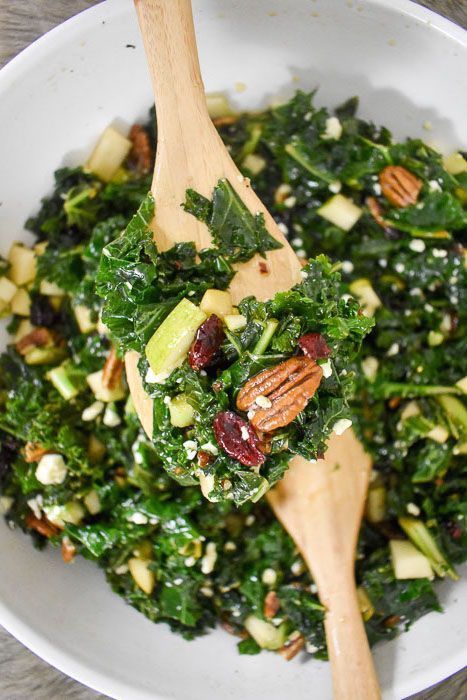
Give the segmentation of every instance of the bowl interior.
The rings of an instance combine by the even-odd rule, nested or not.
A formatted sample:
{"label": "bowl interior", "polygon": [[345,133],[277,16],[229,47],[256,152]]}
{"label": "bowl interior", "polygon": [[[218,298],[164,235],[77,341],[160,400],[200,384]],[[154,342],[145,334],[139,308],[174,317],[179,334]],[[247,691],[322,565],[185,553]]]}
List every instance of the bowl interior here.
{"label": "bowl interior", "polygon": [[[317,103],[333,106],[355,93],[361,96],[361,114],[391,128],[398,137],[419,135],[446,150],[467,142],[465,73],[461,70],[467,55],[463,31],[404,0],[361,2],[293,0],[196,0],[194,4],[201,63],[207,92],[226,91],[238,108],[255,108],[290,95],[293,90],[318,88]],[[234,639],[219,630],[190,644],[170,633],[165,625],[154,626],[111,593],[98,569],[84,560],[65,568],[56,552],[38,553],[23,535],[0,525],[0,547],[3,554],[0,582],[0,622],[41,657],[88,685],[119,698],[166,698],[200,700],[218,697],[264,700],[280,700],[288,696],[305,700],[313,687],[315,698],[331,698],[329,666],[315,661],[284,663],[269,653],[254,658],[237,656]],[[10,64],[0,75],[0,123],[7,125],[0,135],[2,199],[0,210],[0,252],[5,253],[13,239],[28,239],[22,224],[52,185],[52,173],[59,165],[81,163],[102,130],[111,122],[125,126],[146,115],[151,99],[149,80],[132,5],[123,0],[108,0],[47,35]],[[467,600],[465,583],[440,586],[446,614],[429,614],[398,640],[376,648],[375,657],[386,697],[404,697],[457,670],[465,661]],[[3,327],[0,343],[7,341]]]}

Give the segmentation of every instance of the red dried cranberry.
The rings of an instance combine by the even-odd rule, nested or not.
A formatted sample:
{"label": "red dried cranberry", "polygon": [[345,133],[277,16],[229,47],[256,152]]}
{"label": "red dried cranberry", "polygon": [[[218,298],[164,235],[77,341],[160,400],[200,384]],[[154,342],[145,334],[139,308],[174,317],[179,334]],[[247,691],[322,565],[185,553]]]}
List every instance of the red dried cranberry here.
{"label": "red dried cranberry", "polygon": [[462,529],[459,524],[449,521],[446,525],[446,527],[452,539],[456,540],[460,540],[462,537]]}
{"label": "red dried cranberry", "polygon": [[309,333],[304,335],[299,339],[298,344],[301,349],[306,356],[314,360],[326,358],[331,354],[331,350],[328,345],[324,337],[319,333]]}
{"label": "red dried cranberry", "polygon": [[195,371],[199,371],[205,367],[209,366],[217,357],[224,337],[224,332],[221,320],[213,313],[198,329],[195,339],[192,344],[189,352],[188,359],[190,365]]}
{"label": "red dried cranberry", "polygon": [[227,454],[246,466],[257,466],[265,462],[265,455],[259,450],[259,441],[255,433],[249,424],[232,411],[225,411],[217,414],[213,423],[213,427],[216,439],[218,443]]}

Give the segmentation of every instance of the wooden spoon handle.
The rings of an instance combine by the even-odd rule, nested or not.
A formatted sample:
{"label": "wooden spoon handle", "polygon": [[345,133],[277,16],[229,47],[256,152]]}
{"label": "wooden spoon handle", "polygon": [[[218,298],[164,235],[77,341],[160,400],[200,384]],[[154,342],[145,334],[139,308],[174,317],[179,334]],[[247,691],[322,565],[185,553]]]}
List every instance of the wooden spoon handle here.
{"label": "wooden spoon handle", "polygon": [[325,620],[325,627],[327,643],[332,669],[334,696],[336,700],[378,700],[381,696],[379,685],[358,602],[354,580],[351,575],[342,575],[339,581],[333,581],[337,584],[332,594],[327,597],[321,594],[321,599],[327,610]]}

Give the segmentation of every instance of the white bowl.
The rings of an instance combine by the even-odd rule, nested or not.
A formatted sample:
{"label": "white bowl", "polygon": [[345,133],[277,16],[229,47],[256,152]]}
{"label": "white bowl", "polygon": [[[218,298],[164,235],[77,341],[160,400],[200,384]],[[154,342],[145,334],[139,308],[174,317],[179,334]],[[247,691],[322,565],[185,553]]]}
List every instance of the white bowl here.
{"label": "white bowl", "polygon": [[[333,105],[353,94],[361,95],[361,114],[393,129],[397,136],[419,135],[448,149],[467,141],[465,68],[467,56],[465,31],[407,0],[375,0],[368,2],[289,0],[197,0],[194,4],[203,73],[207,91],[227,90],[238,107],[256,107],[297,87],[309,89],[320,85],[317,103]],[[111,696],[131,700],[162,698],[209,700],[220,697],[247,700],[306,700],[312,695],[323,700],[331,697],[329,665],[313,661],[286,663],[269,653],[256,657],[239,657],[232,637],[219,630],[191,644],[170,633],[167,627],[150,623],[111,592],[98,568],[84,561],[64,567],[57,552],[37,553],[26,536],[0,525],[1,572],[0,581],[0,623],[39,656],[76,679]],[[38,207],[39,199],[51,188],[53,169],[64,163],[79,163],[109,121],[129,123],[146,115],[151,96],[144,55],[132,6],[127,0],[110,0],[70,20],[35,43],[0,73],[0,176],[2,205],[0,209],[1,251],[6,252],[12,239],[27,238],[22,222]],[[454,585],[444,583],[438,587],[447,612],[427,615],[399,640],[376,647],[375,658],[386,698],[402,698],[461,669],[467,655],[467,600],[465,581]],[[234,91],[238,82],[246,83],[245,92]],[[423,131],[425,122],[431,122],[432,131]]]}

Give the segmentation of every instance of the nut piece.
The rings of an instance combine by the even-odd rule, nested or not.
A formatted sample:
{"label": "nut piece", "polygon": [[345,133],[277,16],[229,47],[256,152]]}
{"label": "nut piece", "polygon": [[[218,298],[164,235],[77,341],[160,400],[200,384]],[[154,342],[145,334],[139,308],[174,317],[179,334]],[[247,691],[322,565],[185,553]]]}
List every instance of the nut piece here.
{"label": "nut piece", "polygon": [[134,124],[131,129],[129,134],[129,138],[132,144],[129,156],[129,161],[135,168],[139,174],[143,175],[148,173],[152,170],[153,164],[153,158],[152,149],[148,133],[140,124]]}
{"label": "nut piece", "polygon": [[25,522],[27,528],[31,529],[37,532],[45,537],[49,538],[60,533],[60,529],[54,525],[44,516],[41,520],[31,513],[27,515]]}
{"label": "nut piece", "polygon": [[62,540],[61,547],[61,552],[62,558],[65,563],[70,563],[74,560],[76,553],[76,547],[66,535]]}
{"label": "nut piece", "polygon": [[393,206],[400,207],[406,207],[416,203],[422,186],[422,181],[402,166],[387,166],[379,173],[379,182],[381,186],[382,193]]}
{"label": "nut piece", "polygon": [[279,649],[279,653],[285,660],[290,660],[296,656],[303,648],[305,644],[305,638],[299,633],[297,632],[292,634],[282,647]]}
{"label": "nut piece", "polygon": [[112,347],[105,362],[102,375],[102,383],[103,387],[111,390],[120,384],[123,370],[123,360],[117,357],[116,349]]}
{"label": "nut piece", "polygon": [[250,421],[255,429],[262,432],[271,432],[292,422],[305,407],[316,391],[320,383],[323,373],[322,369],[312,359],[302,356],[297,356],[285,361],[274,367],[263,371],[249,380],[240,391],[237,398],[237,408],[242,411],[248,411],[253,408],[258,397],[267,397],[271,405],[269,407],[256,410]]}
{"label": "nut piece", "polygon": [[37,443],[27,442],[25,445],[23,452],[24,452],[24,460],[28,463],[38,462],[43,456],[49,452],[49,451]]}
{"label": "nut piece", "polygon": [[21,338],[16,344],[16,349],[21,355],[25,355],[33,349],[37,347],[42,347],[54,344],[54,334],[48,329],[44,327],[36,327],[29,333]]}
{"label": "nut piece", "polygon": [[263,613],[266,618],[271,618],[275,617],[280,607],[280,602],[278,597],[275,591],[269,591],[266,596],[264,602],[264,606]]}

